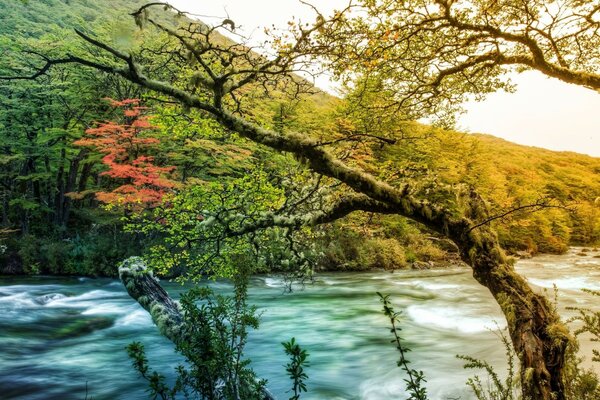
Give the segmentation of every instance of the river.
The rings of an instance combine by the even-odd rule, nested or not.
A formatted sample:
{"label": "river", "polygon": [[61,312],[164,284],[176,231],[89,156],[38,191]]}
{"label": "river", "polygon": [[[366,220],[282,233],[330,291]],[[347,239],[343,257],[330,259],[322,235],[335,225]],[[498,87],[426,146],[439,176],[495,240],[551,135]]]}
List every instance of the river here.
{"label": "river", "polygon": [[[282,366],[287,362],[280,343],[294,336],[310,355],[308,392],[302,399],[363,399],[368,400],[403,399],[404,376],[396,365],[397,355],[391,343],[387,323],[375,292],[390,294],[397,309],[403,311],[402,333],[412,351],[408,354],[412,368],[426,371],[426,386],[431,399],[473,399],[464,382],[476,372],[464,369],[456,354],[465,354],[488,361],[502,372],[506,366],[505,352],[494,329],[506,326],[499,308],[488,292],[474,281],[467,267],[441,270],[318,274],[316,282],[284,295],[282,281],[276,277],[253,277],[249,293],[251,302],[257,305],[262,315],[260,329],[252,332],[246,352],[259,376],[268,379],[270,388],[280,400],[289,398],[290,383]],[[171,343],[159,335],[146,312],[129,297],[119,281],[106,279],[40,277],[0,277],[0,399],[52,400],[87,399],[147,399],[146,386],[131,368],[124,347],[134,340],[144,342],[151,366],[161,371],[171,371],[181,360],[173,353]],[[545,255],[518,262],[517,269],[539,290],[550,290],[556,284],[559,291],[559,307],[564,317],[572,314],[566,307],[576,306],[600,309],[600,301],[581,291],[582,288],[600,290],[600,252],[589,252],[582,257],[580,248],[573,248],[565,256]],[[176,297],[183,288],[177,284],[165,282],[166,289]],[[231,287],[225,282],[212,283],[217,291],[228,291]],[[590,344],[585,340],[582,352],[590,353]]]}

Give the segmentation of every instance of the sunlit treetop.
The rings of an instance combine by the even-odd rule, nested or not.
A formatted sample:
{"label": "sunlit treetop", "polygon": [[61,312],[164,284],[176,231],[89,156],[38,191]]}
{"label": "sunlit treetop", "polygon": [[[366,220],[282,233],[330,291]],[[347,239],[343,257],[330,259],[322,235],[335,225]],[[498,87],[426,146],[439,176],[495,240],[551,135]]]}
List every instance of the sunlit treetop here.
{"label": "sunlit treetop", "polygon": [[450,117],[467,97],[480,98],[499,89],[513,89],[505,74],[510,71],[536,70],[550,77],[596,90],[600,89],[600,4],[596,1],[564,0],[547,1],[543,0],[410,0],[404,1],[360,0],[345,12],[324,22],[308,52],[323,59],[341,80],[351,87],[366,91],[375,89],[379,92],[391,94],[385,112],[400,112],[411,118],[434,114],[444,117]]}

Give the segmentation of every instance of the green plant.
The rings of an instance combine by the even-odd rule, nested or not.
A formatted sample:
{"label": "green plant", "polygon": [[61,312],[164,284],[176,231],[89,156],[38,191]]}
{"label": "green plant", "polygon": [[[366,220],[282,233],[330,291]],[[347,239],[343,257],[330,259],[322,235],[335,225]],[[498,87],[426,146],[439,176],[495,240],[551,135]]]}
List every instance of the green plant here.
{"label": "green plant", "polygon": [[306,350],[301,348],[299,344],[297,344],[294,337],[290,341],[281,343],[284,347],[286,355],[290,356],[290,362],[286,366],[286,371],[293,382],[293,386],[291,390],[294,393],[290,400],[298,400],[302,392],[307,392],[307,388],[305,382],[308,378],[308,376],[303,369],[309,365],[307,360],[308,354]]}
{"label": "green plant", "polygon": [[516,355],[509,339],[503,331],[498,330],[498,334],[506,351],[507,365],[507,375],[505,379],[502,379],[492,366],[487,362],[469,356],[459,355],[456,357],[465,361],[464,369],[474,369],[483,370],[487,373],[488,377],[486,386],[478,374],[468,379],[466,383],[472,390],[478,400],[515,400],[520,399],[519,394],[520,380],[517,374],[515,365]]}
{"label": "green plant", "polygon": [[[566,390],[571,398],[581,400],[595,400],[600,399],[600,379],[597,373],[592,369],[586,369],[582,368],[581,364],[583,360],[577,356],[579,345],[575,338],[567,350],[567,366],[566,371],[567,377],[566,381],[567,385]],[[589,335],[592,342],[600,342],[600,311],[593,311],[587,308],[571,307],[569,310],[578,312],[576,315],[568,320],[569,323],[578,323],[579,327],[574,330],[575,337],[585,334]],[[600,351],[597,349],[592,349],[592,361],[600,364]],[[600,296],[600,291],[596,291],[583,289],[584,292],[591,294],[595,296]]]}
{"label": "green plant", "polygon": [[50,239],[41,240],[40,248],[40,252],[42,256],[44,268],[49,270],[52,274],[58,274],[66,272],[65,267],[69,261],[69,253],[72,247],[72,243]]}
{"label": "green plant", "polygon": [[233,296],[215,295],[210,288],[194,288],[183,295],[180,302],[184,317],[182,328],[184,340],[176,344],[176,351],[185,358],[185,363],[176,367],[177,377],[174,385],[169,387],[163,374],[151,370],[142,345],[136,342],[129,345],[127,349],[134,369],[148,382],[150,395],[154,399],[173,399],[180,395],[189,398],[212,400],[248,400],[261,399],[261,392],[267,381],[258,380],[254,372],[249,366],[250,361],[243,358],[243,353],[247,338],[248,328],[258,328],[258,319],[255,308],[246,304],[247,293],[246,278],[240,278],[235,281],[235,290]]}
{"label": "green plant", "polygon": [[[457,358],[467,361],[463,368],[484,370],[487,374],[487,380],[485,383],[478,374],[467,380],[467,384],[472,390],[477,400],[527,400],[521,394],[521,377],[516,368],[516,354],[509,339],[503,331],[498,330],[498,334],[506,351],[507,367],[506,376],[503,380],[490,363],[468,356],[457,354]],[[565,392],[567,400],[600,400],[600,380],[597,374],[591,369],[582,368],[583,359],[577,356],[579,349],[579,344],[576,338],[572,338],[568,345],[565,360]],[[583,325],[574,332],[577,336],[586,332],[596,336],[591,339],[597,341],[600,325],[600,312],[593,312],[587,309],[569,308],[580,313],[567,322],[581,321]],[[554,285],[552,307],[556,310],[558,306],[558,288]],[[593,350],[594,354],[593,361],[600,361],[597,350]],[[586,291],[596,295],[600,294],[592,291]]]}
{"label": "green plant", "polygon": [[[590,334],[592,336],[590,340],[593,342],[600,342],[600,311],[595,311],[585,308],[574,307],[569,309],[577,312],[577,315],[569,320],[569,322],[573,322],[578,321],[582,325],[574,331],[575,335],[580,335],[586,333]],[[593,349],[593,356],[592,361],[596,362],[600,362],[600,351],[596,349]],[[596,291],[584,289],[582,290],[589,294],[600,297],[600,291]]]}
{"label": "green plant", "polygon": [[389,299],[390,295],[382,295],[379,291],[377,293],[383,306],[383,312],[386,317],[389,318],[391,326],[391,332],[394,337],[391,342],[395,344],[400,356],[397,366],[404,370],[408,377],[403,380],[406,382],[406,389],[410,396],[407,400],[426,400],[427,398],[426,388],[422,386],[426,380],[423,371],[418,371],[409,367],[410,362],[406,357],[406,353],[411,350],[402,344],[402,339],[398,333],[402,330],[399,326],[399,319],[402,313],[395,311]]}
{"label": "green plant", "polygon": [[165,377],[157,372],[150,370],[145,352],[144,345],[139,342],[132,342],[127,348],[127,353],[132,360],[132,364],[134,368],[144,379],[148,381],[149,387],[148,391],[152,399],[157,399],[159,398],[163,400],[175,398],[176,390],[174,389],[169,389],[165,382]]}
{"label": "green plant", "polygon": [[585,369],[582,365],[583,358],[577,356],[579,349],[579,344],[575,338],[568,348],[566,353],[565,382],[565,390],[567,399],[580,400],[596,400],[600,399],[600,381],[596,372],[592,369]]}
{"label": "green plant", "polygon": [[15,242],[18,247],[18,254],[23,264],[23,271],[33,275],[41,273],[39,264],[40,256],[39,239],[32,235],[28,234],[23,236],[19,240]]}
{"label": "green plant", "polygon": [[416,254],[415,254],[414,250],[409,248],[410,249],[406,249],[405,256],[405,258],[406,262],[411,264],[414,263],[418,259]]}

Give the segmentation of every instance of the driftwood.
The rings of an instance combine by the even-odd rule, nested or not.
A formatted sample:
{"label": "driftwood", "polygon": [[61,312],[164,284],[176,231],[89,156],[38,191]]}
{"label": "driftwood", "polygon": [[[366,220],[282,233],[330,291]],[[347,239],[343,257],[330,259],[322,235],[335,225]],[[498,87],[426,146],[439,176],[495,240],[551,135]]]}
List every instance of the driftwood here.
{"label": "driftwood", "polygon": [[[126,289],[130,296],[140,304],[151,316],[153,321],[158,328],[161,334],[176,344],[183,340],[183,336],[184,318],[179,304],[172,299],[161,285],[158,280],[147,267],[141,258],[137,257],[131,257],[123,262],[119,267],[119,276]],[[276,400],[274,396],[265,387],[262,393],[264,400]]]}

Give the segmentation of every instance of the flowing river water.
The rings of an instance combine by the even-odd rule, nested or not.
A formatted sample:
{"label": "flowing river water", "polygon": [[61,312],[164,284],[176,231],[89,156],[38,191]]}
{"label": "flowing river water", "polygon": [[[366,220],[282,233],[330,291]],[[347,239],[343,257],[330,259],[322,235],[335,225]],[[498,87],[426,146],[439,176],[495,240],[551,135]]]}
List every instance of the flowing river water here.
{"label": "flowing river water", "polygon": [[[268,379],[268,387],[281,399],[288,399],[290,382],[282,366],[287,362],[281,344],[293,336],[310,354],[308,392],[302,399],[404,399],[404,375],[396,366],[397,354],[392,343],[387,323],[375,292],[390,294],[397,309],[403,311],[402,334],[410,351],[411,368],[425,371],[430,399],[473,399],[464,382],[476,372],[462,369],[463,362],[455,357],[458,353],[486,360],[502,372],[506,369],[505,351],[494,329],[506,326],[499,308],[485,288],[475,282],[468,267],[435,270],[356,273],[324,273],[318,275],[315,283],[283,295],[283,282],[276,277],[254,277],[250,289],[250,302],[256,304],[262,314],[260,329],[252,332],[246,352],[259,376]],[[147,313],[128,296],[119,281],[106,279],[40,277],[0,277],[0,399],[50,400],[87,399],[147,399],[146,385],[131,368],[124,346],[135,340],[145,344],[151,367],[170,372],[181,360],[173,352],[173,345],[158,334]],[[592,251],[580,256],[581,248],[573,248],[568,254],[557,256],[541,256],[518,262],[517,269],[539,290],[547,289],[552,295],[554,283],[558,287],[560,311],[566,317],[574,313],[565,309],[573,306],[600,309],[600,299],[582,292],[582,288],[600,290],[600,252]],[[163,282],[168,291],[176,298],[184,288],[176,284]],[[232,289],[225,281],[210,284],[219,292]],[[586,339],[581,353],[591,354],[591,346]]]}

